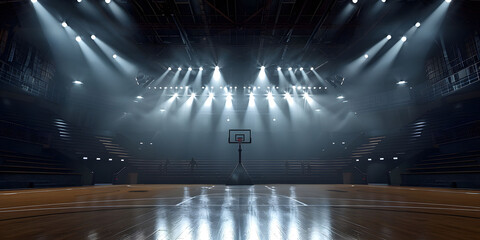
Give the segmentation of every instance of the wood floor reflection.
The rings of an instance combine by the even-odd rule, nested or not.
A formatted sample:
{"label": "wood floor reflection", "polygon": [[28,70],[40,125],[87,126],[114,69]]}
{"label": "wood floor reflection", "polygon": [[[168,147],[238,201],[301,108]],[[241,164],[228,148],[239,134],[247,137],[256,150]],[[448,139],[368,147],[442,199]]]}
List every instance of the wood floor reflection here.
{"label": "wood floor reflection", "polygon": [[120,185],[108,186],[0,191],[0,239],[276,239],[480,239],[480,192],[467,190],[376,186],[330,185],[258,185],[252,186],[160,185]]}

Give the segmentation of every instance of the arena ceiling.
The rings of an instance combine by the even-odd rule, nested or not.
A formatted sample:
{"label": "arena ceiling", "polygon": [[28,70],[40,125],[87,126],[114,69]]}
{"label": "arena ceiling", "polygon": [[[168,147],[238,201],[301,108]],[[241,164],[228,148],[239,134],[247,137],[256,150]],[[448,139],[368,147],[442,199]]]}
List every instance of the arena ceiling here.
{"label": "arena ceiling", "polygon": [[[386,36],[391,34],[394,40],[398,40],[418,21],[425,20],[442,1],[438,0],[415,1],[409,0],[360,0],[354,4],[351,0],[252,0],[248,1],[232,0],[113,0],[108,4],[102,0],[64,1],[48,0],[38,0],[59,22],[66,21],[80,34],[95,34],[145,71],[154,75],[163,73],[168,67],[182,67],[221,66],[226,72],[229,68],[242,69],[251,67],[255,73],[262,64],[272,71],[278,66],[314,68],[326,77],[342,74],[339,69],[361,56],[372,46]],[[35,14],[32,9],[30,0],[10,0],[1,2],[2,22],[6,23],[18,20],[22,26],[37,30]],[[479,1],[467,1],[456,0],[450,8],[445,23],[451,21],[454,27],[467,25],[478,26],[478,17]]]}

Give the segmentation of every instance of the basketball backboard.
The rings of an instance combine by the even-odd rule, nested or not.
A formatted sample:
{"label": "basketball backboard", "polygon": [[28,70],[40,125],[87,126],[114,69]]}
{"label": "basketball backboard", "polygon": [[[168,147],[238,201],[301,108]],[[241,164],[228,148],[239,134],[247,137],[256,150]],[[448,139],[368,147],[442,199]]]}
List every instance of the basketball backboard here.
{"label": "basketball backboard", "polygon": [[242,143],[243,144],[247,144],[251,143],[252,139],[251,138],[251,130],[249,129],[230,129],[229,132],[229,143],[234,144]]}

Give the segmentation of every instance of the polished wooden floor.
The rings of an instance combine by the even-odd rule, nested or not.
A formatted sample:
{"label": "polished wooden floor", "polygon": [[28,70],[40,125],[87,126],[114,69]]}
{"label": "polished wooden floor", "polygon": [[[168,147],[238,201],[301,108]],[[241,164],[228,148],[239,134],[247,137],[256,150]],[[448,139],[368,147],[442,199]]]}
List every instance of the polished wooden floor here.
{"label": "polished wooden floor", "polygon": [[160,185],[118,185],[106,186],[0,191],[0,239],[276,239],[474,239],[480,239],[480,191],[428,188],[346,185],[258,185],[252,186]]}

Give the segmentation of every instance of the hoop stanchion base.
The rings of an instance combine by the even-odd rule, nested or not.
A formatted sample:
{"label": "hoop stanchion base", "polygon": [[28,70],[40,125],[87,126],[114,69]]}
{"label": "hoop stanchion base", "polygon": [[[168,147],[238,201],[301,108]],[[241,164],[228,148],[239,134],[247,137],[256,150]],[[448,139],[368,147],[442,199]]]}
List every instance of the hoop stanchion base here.
{"label": "hoop stanchion base", "polygon": [[227,180],[226,185],[253,185],[253,183],[248,173],[242,163],[238,163],[234,170],[232,172]]}

